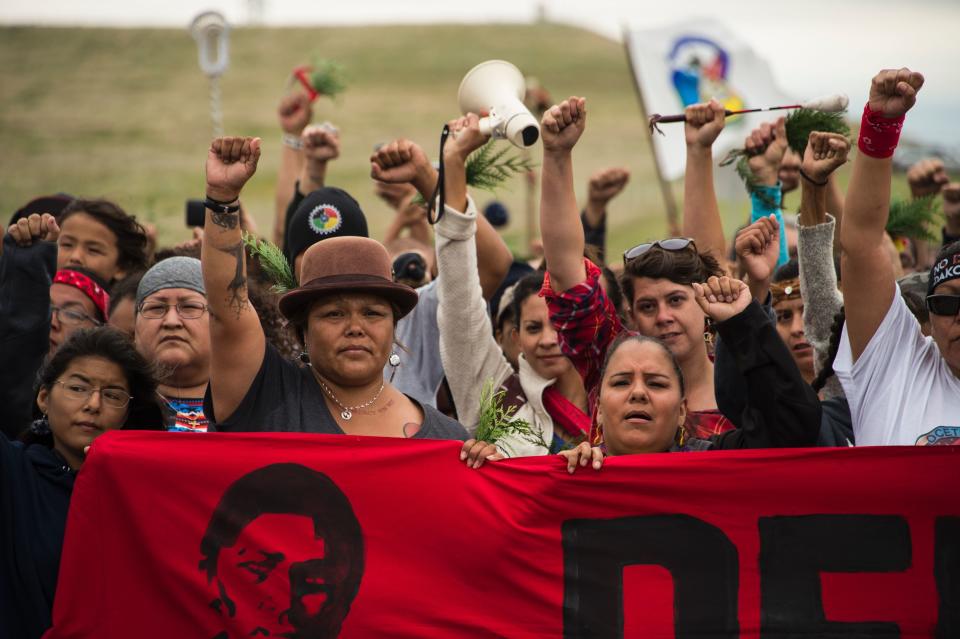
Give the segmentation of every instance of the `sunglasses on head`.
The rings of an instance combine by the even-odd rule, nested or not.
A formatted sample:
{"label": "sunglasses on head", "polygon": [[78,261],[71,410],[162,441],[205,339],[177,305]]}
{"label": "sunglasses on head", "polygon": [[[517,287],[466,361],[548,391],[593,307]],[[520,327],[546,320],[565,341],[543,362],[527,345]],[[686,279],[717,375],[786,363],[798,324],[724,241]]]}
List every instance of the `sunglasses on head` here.
{"label": "sunglasses on head", "polygon": [[931,314],[946,316],[956,316],[960,310],[960,295],[946,295],[941,294],[937,295],[927,295],[926,300],[927,308]]}
{"label": "sunglasses on head", "polygon": [[639,257],[654,247],[658,247],[664,250],[671,251],[680,251],[684,250],[688,247],[692,247],[696,250],[694,240],[690,238],[670,238],[653,242],[643,243],[633,247],[624,252],[623,257],[624,264]]}

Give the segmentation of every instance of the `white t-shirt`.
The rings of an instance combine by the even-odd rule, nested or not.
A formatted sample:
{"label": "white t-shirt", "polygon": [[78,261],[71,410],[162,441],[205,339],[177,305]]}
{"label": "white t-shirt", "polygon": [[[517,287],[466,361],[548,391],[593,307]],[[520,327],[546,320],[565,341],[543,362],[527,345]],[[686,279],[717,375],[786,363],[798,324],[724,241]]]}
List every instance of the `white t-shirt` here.
{"label": "white t-shirt", "polygon": [[857,361],[853,363],[847,327],[844,327],[834,369],[843,386],[851,411],[856,445],[960,445],[960,380],[951,371],[931,337],[923,337],[919,324],[897,290],[893,301],[880,326]]}

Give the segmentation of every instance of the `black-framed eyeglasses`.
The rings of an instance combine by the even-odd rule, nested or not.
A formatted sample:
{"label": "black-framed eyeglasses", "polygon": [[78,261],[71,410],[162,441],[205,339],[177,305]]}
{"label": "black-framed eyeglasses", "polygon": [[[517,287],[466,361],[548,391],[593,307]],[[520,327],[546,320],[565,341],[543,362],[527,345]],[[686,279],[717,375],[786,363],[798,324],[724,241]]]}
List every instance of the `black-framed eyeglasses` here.
{"label": "black-framed eyeglasses", "polygon": [[55,316],[60,323],[71,326],[79,325],[85,322],[89,322],[97,326],[102,325],[102,322],[90,316],[83,311],[75,308],[67,307],[61,307],[50,305],[50,315],[51,319]]}
{"label": "black-framed eyeglasses", "polygon": [[669,238],[662,240],[639,244],[625,251],[623,255],[623,261],[624,265],[633,260],[639,257],[653,248],[656,247],[669,251],[682,251],[692,246],[696,251],[696,246],[694,240],[690,238]]}
{"label": "black-framed eyeglasses", "polygon": [[931,314],[946,316],[956,316],[960,310],[960,295],[947,295],[939,294],[937,295],[928,295],[926,298],[926,304],[927,308]]}
{"label": "black-framed eyeglasses", "polygon": [[100,393],[101,399],[106,405],[117,408],[125,408],[132,398],[130,394],[123,390],[118,388],[111,388],[95,387],[85,383],[77,381],[65,382],[57,379],[55,383],[59,384],[63,387],[66,397],[78,401],[87,401],[95,391]]}
{"label": "black-framed eyeglasses", "polygon": [[166,316],[171,307],[176,308],[178,315],[184,319],[195,319],[200,318],[207,309],[207,305],[203,303],[195,301],[188,301],[174,304],[169,304],[161,302],[146,302],[142,303],[139,309],[139,313],[146,318],[151,319],[160,319]]}

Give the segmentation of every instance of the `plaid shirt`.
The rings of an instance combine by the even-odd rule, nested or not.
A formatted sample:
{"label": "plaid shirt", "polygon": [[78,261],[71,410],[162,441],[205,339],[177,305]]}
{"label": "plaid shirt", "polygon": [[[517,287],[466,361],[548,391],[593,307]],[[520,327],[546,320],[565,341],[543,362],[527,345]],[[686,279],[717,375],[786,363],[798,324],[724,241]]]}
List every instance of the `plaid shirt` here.
{"label": "plaid shirt", "polygon": [[600,383],[600,371],[608,347],[624,329],[616,309],[600,285],[601,269],[584,257],[584,264],[587,275],[585,280],[561,293],[555,292],[551,286],[550,273],[546,274],[540,294],[546,300],[551,322],[558,333],[558,339],[562,352],[569,358],[580,375],[591,397],[591,410],[595,403],[595,395]]}
{"label": "plaid shirt", "polygon": [[559,294],[552,289],[549,271],[545,276],[540,294],[547,302],[550,319],[558,334],[558,339],[562,352],[569,358],[581,377],[588,394],[590,411],[593,416],[590,439],[596,442],[596,406],[599,392],[601,367],[608,347],[624,329],[616,309],[600,285],[601,269],[584,257],[584,264],[587,275],[585,280]]}
{"label": "plaid shirt", "polygon": [[[584,257],[586,279],[562,293],[556,293],[551,287],[549,271],[546,275],[540,294],[547,302],[550,320],[558,334],[558,339],[562,352],[569,358],[581,377],[588,393],[590,410],[593,417],[590,438],[591,442],[597,443],[596,408],[601,380],[601,368],[608,348],[619,334],[627,330],[623,325],[615,307],[600,285],[601,269]],[[707,438],[732,429],[734,425],[717,410],[689,411],[685,427],[688,437]]]}

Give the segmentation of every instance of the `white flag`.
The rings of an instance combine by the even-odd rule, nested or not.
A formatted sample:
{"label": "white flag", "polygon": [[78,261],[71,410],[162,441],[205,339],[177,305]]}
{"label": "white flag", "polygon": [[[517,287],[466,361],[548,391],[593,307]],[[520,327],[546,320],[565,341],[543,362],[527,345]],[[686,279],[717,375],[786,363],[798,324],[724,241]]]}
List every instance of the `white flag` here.
{"label": "white flag", "polygon": [[[647,115],[683,113],[684,107],[715,97],[729,110],[775,106],[795,103],[777,87],[768,64],[738,37],[719,23],[709,20],[697,20],[655,30],[627,31],[624,36]],[[685,169],[685,143],[682,123],[660,125],[665,135],[653,134],[655,155],[664,178],[670,180],[682,177]],[[759,113],[727,118],[725,129],[713,146],[715,160],[719,160],[729,149],[742,147],[745,138],[754,127],[781,114]]]}

